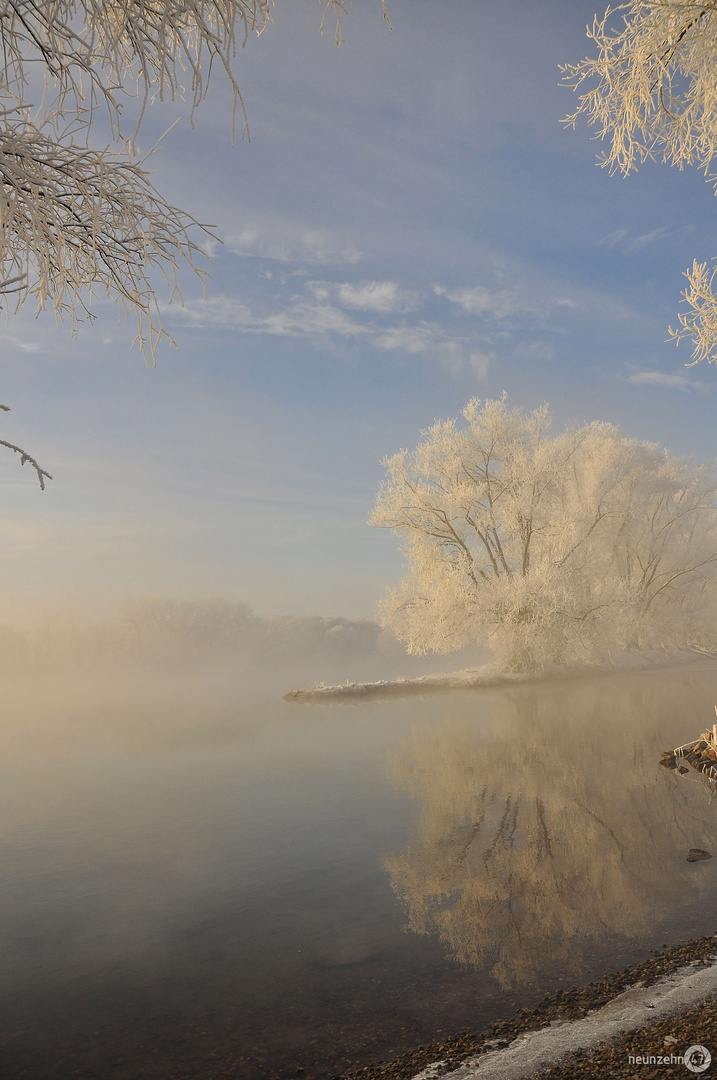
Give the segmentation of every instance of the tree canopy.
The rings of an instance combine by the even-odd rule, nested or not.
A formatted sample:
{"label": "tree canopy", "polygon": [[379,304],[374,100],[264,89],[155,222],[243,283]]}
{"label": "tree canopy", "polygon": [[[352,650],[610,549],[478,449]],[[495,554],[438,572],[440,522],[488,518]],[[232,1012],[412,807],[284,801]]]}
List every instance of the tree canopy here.
{"label": "tree canopy", "polygon": [[[691,0],[633,0],[607,9],[602,18],[596,17],[586,32],[597,48],[597,55],[562,67],[565,83],[581,91],[577,109],[565,119],[572,126],[584,115],[607,148],[600,156],[602,166],[628,174],[649,158],[679,167],[694,165],[703,170],[707,180],[717,188],[717,174],[710,171],[717,147],[717,4],[712,0],[696,3]],[[706,263],[695,260],[685,274],[689,283],[683,294],[688,310],[679,314],[678,328],[668,330],[675,340],[690,339],[693,345],[692,360],[717,363],[717,298],[713,291],[715,272]]]}
{"label": "tree canopy", "polygon": [[716,472],[710,467],[674,457],[655,444],[628,438],[614,425],[596,422],[549,435],[550,413],[545,405],[531,413],[508,407],[505,399],[489,401],[471,400],[463,411],[464,427],[449,419],[433,424],[415,451],[403,451],[384,460],[387,475],[369,523],[396,531],[408,565],[408,575],[398,588],[389,590],[381,604],[380,617],[414,653],[450,652],[470,644],[492,646],[504,670],[536,671],[553,664],[605,661],[617,650],[710,646],[715,636],[708,601],[714,585],[713,567],[717,561]]}

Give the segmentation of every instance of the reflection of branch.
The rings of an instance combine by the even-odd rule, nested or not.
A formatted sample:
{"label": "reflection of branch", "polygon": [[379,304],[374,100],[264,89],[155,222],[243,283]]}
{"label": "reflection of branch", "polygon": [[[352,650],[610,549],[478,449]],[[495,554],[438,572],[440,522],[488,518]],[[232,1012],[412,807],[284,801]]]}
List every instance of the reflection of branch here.
{"label": "reflection of branch", "polygon": [[[28,462],[35,469],[39,482],[41,490],[45,490],[45,479],[53,479],[49,473],[41,468],[35,458],[21,448],[4,440],[0,440],[0,445],[9,449],[13,452],[21,455],[21,466]],[[0,409],[7,412],[10,411],[9,407],[4,405],[0,404]]]}
{"label": "reflection of branch", "polygon": [[596,822],[608,833],[615,843],[620,853],[622,859],[624,859],[626,849],[624,844],[622,844],[613,830],[610,826],[578,799],[573,796],[574,803],[586,814]]}
{"label": "reflection of branch", "polygon": [[515,834],[517,830],[517,821],[521,800],[519,795],[513,803],[512,796],[508,795],[506,799],[505,809],[497,831],[488,849],[484,851],[482,856],[484,863],[494,856],[499,843],[506,843],[511,850],[514,845]]}
{"label": "reflection of branch", "polygon": [[[474,841],[479,835],[482,829],[485,813],[479,821],[472,824],[467,838],[453,858],[453,864],[455,868],[462,869],[466,862],[471,847]],[[448,870],[442,877],[442,881],[448,879]]]}
{"label": "reflection of branch", "polygon": [[545,819],[544,806],[542,799],[537,797],[535,801],[536,805],[536,813],[539,827],[538,832],[537,856],[540,860],[545,852],[551,860],[553,855],[551,845],[551,840]]}

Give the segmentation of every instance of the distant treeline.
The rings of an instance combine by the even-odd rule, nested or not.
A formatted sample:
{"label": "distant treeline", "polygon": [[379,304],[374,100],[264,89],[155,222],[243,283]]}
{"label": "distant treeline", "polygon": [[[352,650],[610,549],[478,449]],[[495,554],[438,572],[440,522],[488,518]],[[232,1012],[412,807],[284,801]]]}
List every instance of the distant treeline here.
{"label": "distant treeline", "polygon": [[320,659],[330,662],[356,657],[383,657],[404,655],[404,649],[374,621],[317,616],[260,616],[244,603],[217,598],[194,600],[163,598],[144,598],[125,602],[114,616],[99,620],[55,616],[41,621],[32,630],[22,631],[0,624],[0,672],[4,674],[36,670],[54,670],[69,666],[92,667],[100,665],[166,665],[196,663],[234,658],[251,662],[273,664]]}

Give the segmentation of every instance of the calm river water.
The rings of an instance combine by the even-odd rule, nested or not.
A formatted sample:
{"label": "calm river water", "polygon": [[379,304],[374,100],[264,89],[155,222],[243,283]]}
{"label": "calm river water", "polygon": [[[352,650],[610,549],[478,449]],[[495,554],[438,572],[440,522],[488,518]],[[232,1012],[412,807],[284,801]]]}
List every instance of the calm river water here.
{"label": "calm river water", "polygon": [[714,720],[717,666],[630,674],[349,705],[295,705],[280,696],[303,679],[295,670],[279,679],[217,672],[134,674],[4,684],[0,740],[0,1076],[28,1080],[186,1080],[281,1080],[299,1075],[322,1079],[494,1018],[553,990],[645,958],[654,947],[717,931],[717,861],[687,864],[688,847],[717,851],[717,807],[699,781],[677,777],[658,766],[659,752],[695,737]]}

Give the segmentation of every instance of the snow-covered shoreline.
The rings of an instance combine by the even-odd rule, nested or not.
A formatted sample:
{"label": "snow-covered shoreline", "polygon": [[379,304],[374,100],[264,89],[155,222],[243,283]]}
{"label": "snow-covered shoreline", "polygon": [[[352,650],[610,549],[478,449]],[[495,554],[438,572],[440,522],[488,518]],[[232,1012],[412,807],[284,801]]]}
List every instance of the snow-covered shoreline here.
{"label": "snow-covered shoreline", "polygon": [[[579,1020],[557,1021],[536,1030],[522,1033],[503,1049],[491,1049],[467,1060],[456,1069],[446,1072],[441,1068],[446,1062],[439,1060],[413,1076],[411,1080],[436,1080],[440,1075],[445,1080],[520,1080],[538,1075],[576,1051],[587,1051],[654,1022],[661,1017],[672,1015],[714,997],[717,993],[717,958],[713,955],[704,960],[705,967],[692,963],[645,988],[639,981],[611,999],[608,1003]],[[678,1051],[669,1045],[664,1052],[669,1055]]]}
{"label": "snow-covered shoreline", "polygon": [[524,680],[528,677],[521,675],[507,675],[481,668],[475,668],[443,674],[432,674],[411,678],[398,678],[391,680],[380,680],[373,682],[348,682],[343,684],[329,685],[320,684],[311,688],[291,690],[283,698],[289,701],[313,701],[336,698],[399,696],[436,690],[468,689]]}
{"label": "snow-covered shoreline", "polygon": [[446,673],[371,682],[352,682],[330,685],[321,684],[308,688],[291,690],[284,695],[284,700],[297,703],[328,702],[355,699],[397,697],[441,691],[468,690],[568,678],[575,678],[603,674],[636,671],[659,670],[717,661],[717,655],[694,650],[684,650],[677,652],[623,653],[608,666],[575,666],[551,669],[539,674],[502,673],[489,665]]}

